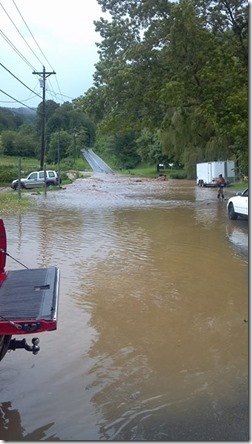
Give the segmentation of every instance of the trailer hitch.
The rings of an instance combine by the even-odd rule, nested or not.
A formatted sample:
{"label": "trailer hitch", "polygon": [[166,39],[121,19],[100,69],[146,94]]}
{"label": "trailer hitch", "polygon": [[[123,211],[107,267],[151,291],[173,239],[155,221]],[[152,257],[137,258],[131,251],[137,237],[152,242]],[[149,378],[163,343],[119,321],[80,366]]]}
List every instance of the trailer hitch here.
{"label": "trailer hitch", "polygon": [[15,351],[17,349],[24,349],[31,352],[35,355],[39,352],[40,348],[38,344],[39,344],[39,338],[33,338],[32,341],[32,345],[27,344],[26,339],[19,340],[15,339],[11,339],[8,349],[9,350]]}

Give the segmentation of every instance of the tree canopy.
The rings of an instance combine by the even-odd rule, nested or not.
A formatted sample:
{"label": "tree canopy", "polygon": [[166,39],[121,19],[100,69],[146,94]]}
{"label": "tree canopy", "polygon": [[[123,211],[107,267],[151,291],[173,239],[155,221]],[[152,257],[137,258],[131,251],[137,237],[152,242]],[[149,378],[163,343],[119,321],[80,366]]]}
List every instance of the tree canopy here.
{"label": "tree canopy", "polygon": [[[74,159],[80,155],[80,148],[91,146],[94,142],[95,136],[95,125],[87,115],[75,109],[72,103],[65,102],[62,106],[51,100],[45,101],[46,127],[46,162],[57,162],[60,150],[60,158],[72,157]],[[22,123],[25,119],[18,118],[11,111],[0,108],[0,125],[2,125],[0,150],[4,155],[28,157],[40,157],[42,139],[43,111],[43,103],[41,102],[37,109],[36,118],[32,124]]]}
{"label": "tree canopy", "polygon": [[[51,100],[45,102],[46,124],[46,161],[56,161],[60,142],[62,157],[75,157],[81,147],[94,146],[107,160],[111,158],[116,166],[134,166],[139,162],[155,163],[164,158],[171,162],[184,164],[189,179],[194,176],[196,162],[231,159],[236,161],[238,174],[248,175],[248,3],[244,0],[97,0],[103,11],[108,12],[108,17],[95,21],[96,32],[100,34],[102,40],[97,44],[99,60],[95,67],[93,86],[83,96],[60,105]],[[39,155],[41,143],[41,131],[43,123],[43,103],[38,106],[35,123],[25,120],[6,109],[0,108],[1,153],[13,155]]]}
{"label": "tree canopy", "polygon": [[[110,13],[110,19],[103,18],[95,22],[96,28],[102,39],[98,46],[99,57],[94,76],[94,85],[85,95],[74,101],[75,108],[83,111],[93,119],[98,126],[100,134],[109,136],[135,133],[136,140],[141,140],[141,133],[152,132],[154,138],[158,138],[163,153],[176,161],[184,163],[189,175],[193,175],[192,166],[197,162],[207,160],[223,160],[227,158],[234,158],[243,173],[247,174],[248,162],[248,3],[242,0],[182,0],[175,2],[164,0],[97,0],[103,10]],[[142,159],[148,158],[154,144],[150,140],[145,153],[143,146],[139,152]]]}

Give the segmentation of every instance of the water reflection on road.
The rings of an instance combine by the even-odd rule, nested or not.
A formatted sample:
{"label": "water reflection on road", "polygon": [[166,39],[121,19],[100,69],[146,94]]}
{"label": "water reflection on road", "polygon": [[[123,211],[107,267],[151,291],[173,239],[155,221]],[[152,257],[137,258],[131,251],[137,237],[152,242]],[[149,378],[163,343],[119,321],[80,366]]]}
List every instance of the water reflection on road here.
{"label": "water reflection on road", "polygon": [[[144,181],[107,175],[95,175],[89,179],[77,180],[74,184],[59,192],[34,197],[36,207],[24,213],[2,215],[7,229],[9,253],[29,267],[55,265],[60,268],[61,276],[59,322],[58,331],[41,335],[41,351],[37,357],[23,351],[12,352],[2,361],[0,389],[2,408],[8,403],[9,409],[18,411],[20,419],[19,427],[10,423],[0,424],[9,434],[9,439],[20,439],[20,423],[25,437],[34,431],[43,430],[43,439],[60,440],[237,440],[248,438],[247,401],[248,341],[248,221],[227,221],[226,202],[217,202],[215,190],[195,187],[193,181]],[[20,264],[8,260],[8,268],[20,268]]]}

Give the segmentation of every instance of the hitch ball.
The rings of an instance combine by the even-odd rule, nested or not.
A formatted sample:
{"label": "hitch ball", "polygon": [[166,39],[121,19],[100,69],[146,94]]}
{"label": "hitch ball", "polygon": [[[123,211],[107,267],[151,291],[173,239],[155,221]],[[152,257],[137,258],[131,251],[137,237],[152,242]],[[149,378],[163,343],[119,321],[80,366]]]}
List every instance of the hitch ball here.
{"label": "hitch ball", "polygon": [[38,352],[39,352],[40,348],[38,344],[39,344],[40,340],[39,342],[39,338],[33,338],[32,341],[32,351],[35,356]]}

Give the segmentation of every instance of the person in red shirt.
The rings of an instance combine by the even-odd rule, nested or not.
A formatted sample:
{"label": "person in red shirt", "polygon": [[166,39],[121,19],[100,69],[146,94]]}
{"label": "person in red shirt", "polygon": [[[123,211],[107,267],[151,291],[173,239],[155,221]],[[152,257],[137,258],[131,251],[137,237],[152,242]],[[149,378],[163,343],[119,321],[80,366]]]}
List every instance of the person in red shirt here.
{"label": "person in red shirt", "polygon": [[219,174],[219,176],[217,180],[218,188],[218,192],[217,197],[219,200],[221,196],[222,200],[224,199],[224,195],[223,188],[225,184],[225,180],[223,176],[221,175],[223,174]]}

